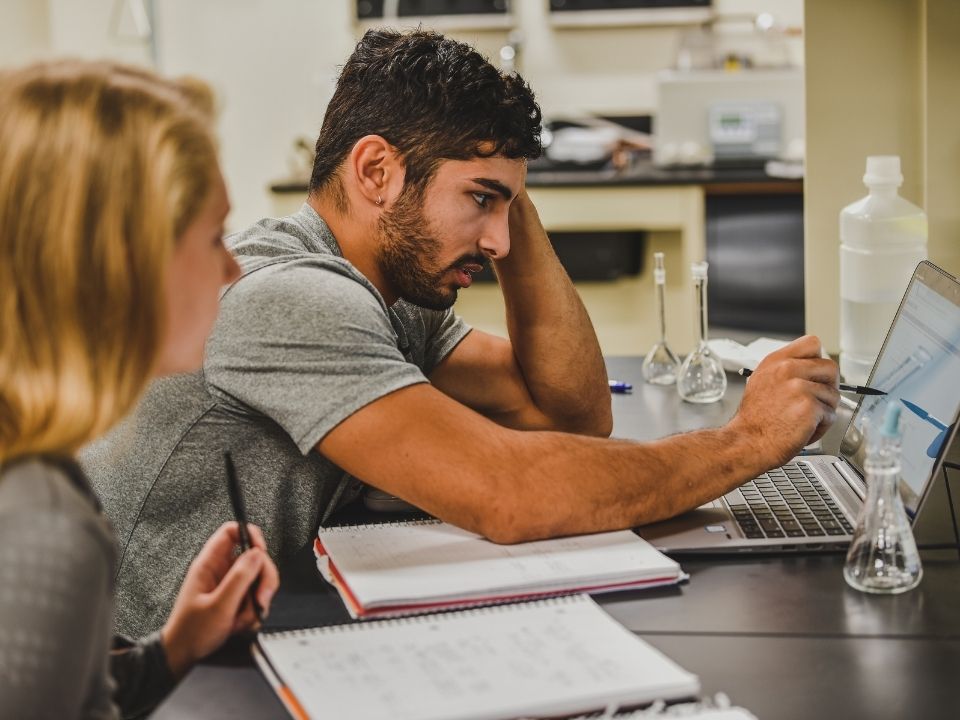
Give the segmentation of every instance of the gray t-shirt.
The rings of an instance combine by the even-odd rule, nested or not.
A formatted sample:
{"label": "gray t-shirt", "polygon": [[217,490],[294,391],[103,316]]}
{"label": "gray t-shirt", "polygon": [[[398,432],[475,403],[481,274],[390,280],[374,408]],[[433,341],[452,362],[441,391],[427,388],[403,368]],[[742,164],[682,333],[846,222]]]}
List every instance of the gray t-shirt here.
{"label": "gray t-shirt", "polygon": [[280,561],[302,548],[334,510],[356,497],[363,485],[313,449],[328,432],[360,408],[400,388],[427,381],[427,376],[470,330],[452,311],[436,312],[399,301],[389,308],[375,287],[345,259],[327,225],[306,203],[297,214],[281,219],[266,219],[227,239],[243,270],[243,276],[225,292],[202,372],[160,380],[152,385],[134,413],[103,440],[85,450],[80,459],[116,528],[121,550],[117,579],[117,629],[139,635],[162,626],[189,563],[212,532],[232,515],[226,490],[223,451],[231,450],[247,500],[249,519],[263,528],[272,555]]}

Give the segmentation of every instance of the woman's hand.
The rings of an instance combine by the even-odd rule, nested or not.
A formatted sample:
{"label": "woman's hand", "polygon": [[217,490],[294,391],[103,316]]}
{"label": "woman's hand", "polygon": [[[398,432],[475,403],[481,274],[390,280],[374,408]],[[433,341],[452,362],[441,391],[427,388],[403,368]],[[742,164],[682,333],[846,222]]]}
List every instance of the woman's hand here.
{"label": "woman's hand", "polygon": [[259,527],[248,525],[253,547],[238,557],[235,553],[240,538],[237,522],[229,522],[222,525],[208,540],[189,568],[169,618],[160,633],[171,671],[178,679],[196,662],[220,647],[230,635],[239,631],[254,629],[257,622],[248,591],[254,581],[260,579],[255,596],[265,615],[279,584],[279,573],[267,553],[265,541]]}

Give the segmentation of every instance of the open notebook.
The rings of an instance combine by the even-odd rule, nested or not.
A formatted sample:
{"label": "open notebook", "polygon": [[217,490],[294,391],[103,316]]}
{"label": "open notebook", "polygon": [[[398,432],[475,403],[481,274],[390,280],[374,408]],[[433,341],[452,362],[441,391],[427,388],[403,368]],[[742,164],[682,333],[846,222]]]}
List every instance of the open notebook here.
{"label": "open notebook", "polygon": [[261,633],[254,647],[254,658],[294,718],[363,718],[367,720],[491,720],[522,717],[557,717],[695,696],[699,691],[699,679],[618,624],[587,596],[579,595],[520,604],[489,607],[449,613],[276,633]]}
{"label": "open notebook", "polygon": [[318,567],[324,578],[336,587],[353,618],[385,617],[520,600],[578,592],[599,593],[672,584],[686,578],[679,565],[629,530],[509,545],[497,545],[477,535],[440,521],[430,520],[341,527],[320,530],[315,545]]}

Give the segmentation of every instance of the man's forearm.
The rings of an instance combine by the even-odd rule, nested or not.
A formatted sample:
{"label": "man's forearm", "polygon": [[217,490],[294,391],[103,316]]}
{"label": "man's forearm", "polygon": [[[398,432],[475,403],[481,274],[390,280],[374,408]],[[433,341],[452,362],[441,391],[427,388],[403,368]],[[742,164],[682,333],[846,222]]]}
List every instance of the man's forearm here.
{"label": "man's forearm", "polygon": [[651,443],[580,438],[547,433],[520,443],[522,461],[487,469],[487,473],[501,473],[512,491],[499,494],[505,506],[487,515],[483,533],[495,541],[510,543],[551,537],[633,527],[668,518],[713,500],[761,472],[771,463],[751,450],[748,438],[730,425],[722,428],[682,434]]}
{"label": "man's forearm", "polygon": [[591,434],[608,435],[612,425],[609,391],[604,363],[594,329],[582,302],[552,248],[533,205],[524,192],[516,200],[510,216],[511,253],[495,265],[505,300],[508,330],[514,353],[533,401],[541,411],[557,423],[557,429]]}
{"label": "man's forearm", "polygon": [[786,462],[806,444],[821,437],[834,420],[839,395],[837,365],[820,357],[821,345],[815,337],[803,337],[767,357],[750,378],[735,417],[723,428],[688,433],[645,444],[545,431],[519,431],[491,421],[429,384],[416,384],[388,394],[354,413],[329,432],[317,447],[322,455],[345,471],[403,499],[448,522],[504,543],[617,529],[661,520],[714,499],[764,470]]}

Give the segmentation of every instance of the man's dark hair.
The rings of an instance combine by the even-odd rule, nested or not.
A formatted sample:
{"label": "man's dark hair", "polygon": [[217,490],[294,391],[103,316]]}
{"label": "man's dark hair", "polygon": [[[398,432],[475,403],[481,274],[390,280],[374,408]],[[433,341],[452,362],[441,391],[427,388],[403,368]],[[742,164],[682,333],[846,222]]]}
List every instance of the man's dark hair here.
{"label": "man's dark hair", "polygon": [[471,46],[429,31],[417,30],[405,33],[383,29],[367,31],[343,67],[320,132],[310,184],[311,193],[329,189],[341,210],[346,206],[346,197],[338,182],[337,169],[359,138],[371,134],[380,135],[397,148],[405,164],[405,185],[421,193],[441,160],[461,160],[499,155],[514,159],[539,157],[541,150],[540,133],[541,113],[528,84],[517,74],[503,74]]}

